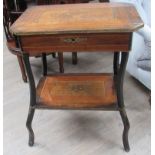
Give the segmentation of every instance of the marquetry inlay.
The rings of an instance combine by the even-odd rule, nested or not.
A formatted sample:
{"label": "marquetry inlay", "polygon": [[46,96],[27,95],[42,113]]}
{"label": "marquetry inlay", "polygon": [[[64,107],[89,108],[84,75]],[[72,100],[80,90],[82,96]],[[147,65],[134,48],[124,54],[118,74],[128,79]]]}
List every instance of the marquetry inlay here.
{"label": "marquetry inlay", "polygon": [[116,103],[116,96],[114,86],[112,80],[113,80],[112,76],[107,75],[109,76],[101,76],[97,77],[93,76],[77,76],[79,77],[74,76],[64,77],[66,76],[52,77],[53,76],[46,77],[40,85],[42,86],[38,88],[38,94],[40,101],[48,105],[54,106],[58,106],[79,107],[84,107],[88,106],[93,107],[107,105]]}
{"label": "marquetry inlay", "polygon": [[64,5],[37,6],[33,7],[24,12],[20,19],[18,19],[14,25],[10,28],[12,32],[17,35],[30,35],[43,34],[78,33],[87,33],[112,32],[130,32],[134,31],[143,26],[143,23],[140,18],[136,10],[133,5],[125,3],[90,3],[88,4],[78,4],[70,5],[72,4]]}

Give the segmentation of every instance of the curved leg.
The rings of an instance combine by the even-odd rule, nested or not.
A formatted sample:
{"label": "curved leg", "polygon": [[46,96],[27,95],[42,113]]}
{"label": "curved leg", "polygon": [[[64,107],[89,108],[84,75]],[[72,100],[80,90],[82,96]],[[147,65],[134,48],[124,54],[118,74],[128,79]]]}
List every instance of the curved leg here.
{"label": "curved leg", "polygon": [[127,115],[125,109],[121,109],[123,110],[120,110],[120,114],[123,122],[124,127],[123,134],[122,139],[123,137],[123,143],[125,151],[128,152],[130,151],[129,143],[128,138],[128,133],[130,126],[129,121],[127,117]]}
{"label": "curved leg", "polygon": [[60,73],[64,73],[63,60],[63,53],[62,52],[58,52],[58,53],[59,67]]}
{"label": "curved leg", "polygon": [[34,114],[34,110],[35,111],[32,107],[36,104],[36,92],[35,83],[33,75],[31,68],[29,59],[29,55],[27,54],[23,54],[23,58],[26,70],[27,71],[27,75],[29,80],[30,96],[30,104],[29,111],[26,123],[26,126],[29,132],[29,146],[33,146],[34,142],[34,133],[31,126]]}
{"label": "curved leg", "polygon": [[29,110],[29,111],[27,119],[26,126],[28,130],[29,134],[29,146],[33,146],[34,142],[34,133],[32,127],[32,122],[35,110],[36,109],[33,109],[30,105]]}
{"label": "curved leg", "polygon": [[22,74],[22,78],[24,82],[27,82],[27,77],[24,64],[23,61],[22,56],[18,56],[17,54],[17,57],[20,68]]}
{"label": "curved leg", "polygon": [[77,52],[72,52],[72,62],[75,66],[77,63]]}
{"label": "curved leg", "polygon": [[46,76],[47,74],[47,61],[46,54],[44,53],[42,53],[42,57],[43,69],[43,75]]}
{"label": "curved leg", "polygon": [[127,151],[127,153],[130,149],[128,139],[128,135],[129,127],[130,127],[126,112],[125,111],[124,103],[123,92],[123,83],[125,71],[128,58],[129,55],[128,52],[122,52],[121,55],[121,62],[118,72],[116,84],[117,89],[117,93],[118,105],[120,109],[120,113],[123,123],[124,127],[123,136],[123,142],[125,151]]}
{"label": "curved leg", "polygon": [[119,67],[119,54],[120,56],[119,52],[114,52],[113,65],[114,76],[115,75],[117,75]]}

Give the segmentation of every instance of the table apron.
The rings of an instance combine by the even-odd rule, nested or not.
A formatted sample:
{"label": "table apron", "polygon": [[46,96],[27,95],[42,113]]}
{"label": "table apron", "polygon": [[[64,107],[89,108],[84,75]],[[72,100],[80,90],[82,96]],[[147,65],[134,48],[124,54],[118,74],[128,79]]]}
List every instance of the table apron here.
{"label": "table apron", "polygon": [[49,53],[57,51],[60,52],[72,52],[76,51],[81,52],[89,52],[98,51],[103,52],[107,51],[108,52],[121,51],[126,52],[130,51],[131,47],[132,37],[132,33],[100,33],[96,34],[63,34],[46,35],[22,36],[20,37],[21,41],[22,48],[25,53],[29,53],[31,55],[37,55],[42,53],[43,52]]}

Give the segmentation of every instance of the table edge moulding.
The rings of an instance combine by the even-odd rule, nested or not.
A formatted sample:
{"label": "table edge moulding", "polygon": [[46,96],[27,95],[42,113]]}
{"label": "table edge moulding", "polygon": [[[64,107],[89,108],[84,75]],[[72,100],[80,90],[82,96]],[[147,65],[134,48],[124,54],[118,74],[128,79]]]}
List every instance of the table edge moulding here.
{"label": "table edge moulding", "polygon": [[88,3],[84,4],[76,4],[58,5],[54,5],[34,6],[27,9],[21,16],[11,27],[10,31],[14,34],[19,36],[26,35],[60,34],[88,33],[93,33],[124,32],[131,32],[135,31],[140,28],[144,25],[141,19],[136,10],[132,4],[122,3]]}

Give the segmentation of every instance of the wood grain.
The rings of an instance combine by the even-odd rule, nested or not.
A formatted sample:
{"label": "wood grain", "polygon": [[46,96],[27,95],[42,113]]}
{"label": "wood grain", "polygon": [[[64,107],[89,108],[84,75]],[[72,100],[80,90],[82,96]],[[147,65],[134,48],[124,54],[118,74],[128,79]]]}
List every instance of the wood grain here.
{"label": "wood grain", "polygon": [[[112,51],[110,52],[117,51],[123,51],[125,52],[130,51],[130,44],[132,36],[132,34],[130,33],[104,33],[96,34],[92,33],[94,34],[64,34],[60,35],[60,34],[47,35],[27,36],[22,36],[21,39],[22,47],[24,52],[28,53],[31,55],[36,55],[40,53],[43,51],[47,53],[53,51],[65,52],[74,51],[82,52],[85,51]],[[73,41],[69,41],[71,40],[75,40],[75,42]]]}
{"label": "wood grain", "polygon": [[47,105],[48,107],[59,108],[95,108],[99,107],[98,108],[109,105],[116,104],[117,100],[116,93],[113,82],[113,78],[111,74],[87,74],[83,75],[72,75],[68,76],[62,75],[56,76],[58,75],[44,77],[40,82],[37,88],[38,101],[42,104]]}
{"label": "wood grain", "polygon": [[21,17],[11,26],[11,32],[16,35],[33,35],[46,34],[79,33],[90,33],[113,32],[132,32],[142,27],[143,27],[143,23],[133,5],[129,4],[121,3],[89,3],[87,4],[71,4],[61,5],[39,6],[35,6],[31,8],[27,9],[27,11],[23,13]]}

